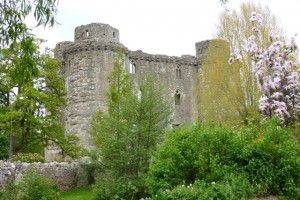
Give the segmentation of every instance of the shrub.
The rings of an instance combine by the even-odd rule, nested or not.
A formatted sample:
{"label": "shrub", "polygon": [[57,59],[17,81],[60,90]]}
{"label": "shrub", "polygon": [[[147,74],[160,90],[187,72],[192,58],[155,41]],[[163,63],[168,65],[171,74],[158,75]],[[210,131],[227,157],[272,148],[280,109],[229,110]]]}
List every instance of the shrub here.
{"label": "shrub", "polygon": [[135,199],[136,195],[139,191],[134,182],[133,182],[131,178],[130,180],[123,177],[105,177],[107,178],[98,179],[95,184],[93,188],[94,198],[92,199],[97,200],[108,200],[106,199],[114,200],[118,200],[122,199],[126,200]]}
{"label": "shrub", "polygon": [[209,183],[202,180],[203,181],[196,180],[194,184],[187,185],[180,185],[175,187],[171,190],[159,190],[158,193],[151,198],[146,198],[149,200],[151,199],[156,200],[169,200],[178,199],[199,200],[216,199],[221,200],[225,200],[229,199],[233,200],[237,200],[245,198],[249,198],[253,196],[256,192],[256,190],[244,176],[240,176],[230,175],[227,179],[220,182],[213,182]]}
{"label": "shrub", "polygon": [[[165,135],[165,140],[158,148],[152,159],[146,182],[152,194],[156,194],[160,190],[164,191],[167,189],[174,191],[178,185],[188,185],[192,183],[196,180],[201,180],[207,183],[215,182],[219,183],[212,187],[214,191],[211,195],[223,190],[221,193],[225,195],[227,190],[232,192],[244,194],[250,186],[242,187],[241,184],[226,184],[231,181],[233,183],[239,182],[248,183],[261,195],[283,195],[292,198],[299,198],[300,178],[300,168],[299,147],[297,143],[294,139],[289,129],[281,127],[279,120],[273,119],[263,123],[258,127],[251,125],[251,124],[239,131],[235,131],[223,127],[214,123],[207,125],[196,125],[191,128],[178,129]],[[233,182],[231,176],[236,177],[237,174],[244,179],[233,178]],[[210,190],[205,191],[206,195]]]}
{"label": "shrub", "polygon": [[54,184],[52,180],[46,178],[40,175],[32,169],[30,169],[23,177],[21,181],[18,185],[16,184],[14,179],[8,179],[4,187],[0,192],[0,199],[7,200],[60,200],[60,193],[58,189],[57,185]]}
{"label": "shrub", "polygon": [[[223,176],[226,171],[228,171],[226,163],[230,161],[230,151],[232,151],[233,145],[231,139],[233,136],[233,132],[225,128],[214,123],[207,126],[201,125],[196,125],[191,128],[182,128],[166,133],[164,141],[158,148],[152,160],[146,182],[151,192],[156,191],[159,189],[170,189],[175,186],[184,184],[188,185],[194,182],[197,178],[206,180],[210,182],[214,181]],[[223,169],[220,168],[219,164],[224,162]]]}
{"label": "shrub", "polygon": [[18,191],[17,187],[15,183],[15,179],[13,178],[10,178],[6,179],[6,180],[4,184],[4,188],[0,189],[0,199],[3,200],[16,200],[17,194],[18,196]]}
{"label": "shrub", "polygon": [[58,188],[56,184],[53,183],[53,181],[40,175],[36,172],[32,170],[29,170],[24,176],[18,186],[19,188],[19,196],[20,196],[19,200],[59,200],[60,198],[60,193]]}
{"label": "shrub", "polygon": [[0,160],[8,159],[9,155],[9,139],[7,135],[0,133]]}
{"label": "shrub", "polygon": [[37,153],[20,153],[18,154],[13,156],[12,161],[17,161],[29,163],[39,162],[43,163],[45,162],[45,158],[41,155]]}

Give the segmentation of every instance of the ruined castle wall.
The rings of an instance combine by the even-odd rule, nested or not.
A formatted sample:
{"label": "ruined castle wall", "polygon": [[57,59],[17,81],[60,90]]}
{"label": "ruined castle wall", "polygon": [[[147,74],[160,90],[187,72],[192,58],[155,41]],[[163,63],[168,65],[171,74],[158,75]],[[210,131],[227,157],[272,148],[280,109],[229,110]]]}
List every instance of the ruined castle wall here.
{"label": "ruined castle wall", "polygon": [[144,73],[151,71],[154,75],[154,78],[158,81],[162,82],[167,88],[170,98],[173,99],[174,111],[174,119],[172,124],[175,125],[189,124],[196,121],[198,116],[197,107],[197,101],[195,93],[196,89],[197,77],[196,75],[199,67],[199,63],[195,57],[191,56],[185,56],[179,57],[160,55],[153,55],[145,53],[141,51],[134,51],[129,54],[129,60],[131,64],[135,66],[136,74],[132,74],[132,77],[137,81],[138,77]]}
{"label": "ruined castle wall", "polygon": [[84,186],[88,184],[87,176],[83,170],[77,162],[69,163],[59,163],[55,162],[49,163],[27,163],[15,162],[13,163],[5,161],[0,160],[0,188],[3,188],[6,180],[9,178],[15,179],[17,183],[20,182],[23,176],[28,169],[34,169],[40,174],[45,177],[51,178],[59,187],[60,191],[65,191]]}
{"label": "ruined castle wall", "polygon": [[197,89],[197,75],[202,63],[205,59],[205,53],[208,47],[212,45],[215,49],[223,46],[224,41],[220,40],[209,40],[196,43],[196,55],[192,56],[188,55],[179,57],[162,55],[153,55],[145,53],[141,51],[130,51],[119,42],[119,31],[107,24],[93,23],[75,28],[75,38],[74,42],[62,42],[57,44],[56,48],[55,57],[61,61],[65,67],[61,72],[65,74],[65,81],[67,92],[68,105],[64,112],[64,123],[65,133],[79,136],[82,145],[88,149],[92,148],[91,136],[89,135],[91,120],[96,111],[100,109],[104,111],[108,109],[105,95],[108,89],[107,78],[113,70],[113,61],[116,49],[120,48],[125,53],[126,59],[125,65],[131,73],[131,77],[134,79],[136,84],[140,75],[149,71],[153,72],[155,79],[161,82],[167,87],[168,93],[174,104],[174,121],[172,122],[174,126],[193,123],[199,120]]}

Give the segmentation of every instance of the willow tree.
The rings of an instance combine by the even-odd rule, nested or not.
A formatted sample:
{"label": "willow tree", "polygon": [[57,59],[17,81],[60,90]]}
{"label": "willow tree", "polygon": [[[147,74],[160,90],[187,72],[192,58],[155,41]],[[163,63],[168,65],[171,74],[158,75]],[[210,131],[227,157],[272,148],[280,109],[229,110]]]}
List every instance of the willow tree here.
{"label": "willow tree", "polygon": [[[228,70],[224,70],[224,77],[227,77],[233,71],[239,74],[239,80],[236,84],[240,84],[235,88],[239,88],[240,92],[238,99],[234,102],[239,102],[233,114],[238,114],[240,123],[241,121],[247,123],[248,119],[258,116],[258,102],[261,95],[259,91],[258,84],[255,73],[255,69],[253,63],[246,52],[240,50],[246,49],[245,45],[255,29],[253,29],[252,22],[249,20],[253,11],[261,14],[264,19],[262,27],[261,34],[257,41],[258,45],[263,48],[269,46],[271,42],[269,40],[269,35],[272,31],[280,38],[284,40],[283,35],[283,29],[278,24],[277,18],[273,15],[268,7],[262,7],[261,5],[257,5],[251,2],[242,3],[239,11],[234,10],[230,13],[224,12],[220,15],[215,34],[216,38],[228,41],[230,51],[240,55],[239,62],[234,64],[234,69]],[[219,98],[210,100],[218,102],[219,100],[225,101],[226,97]],[[225,93],[229,93],[228,101],[236,95],[230,95],[230,90]],[[220,118],[220,116],[216,114],[215,118]]]}

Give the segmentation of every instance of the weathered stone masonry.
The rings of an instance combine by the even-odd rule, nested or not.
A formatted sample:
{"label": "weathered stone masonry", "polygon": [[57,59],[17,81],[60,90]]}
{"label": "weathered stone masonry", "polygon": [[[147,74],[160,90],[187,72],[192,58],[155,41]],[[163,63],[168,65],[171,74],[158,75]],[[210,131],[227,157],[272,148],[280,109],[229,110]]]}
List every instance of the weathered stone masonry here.
{"label": "weathered stone masonry", "polygon": [[56,50],[55,57],[63,63],[64,67],[63,71],[66,85],[68,105],[64,112],[64,126],[66,134],[73,134],[79,136],[82,145],[88,148],[92,148],[90,135],[89,134],[90,124],[93,114],[99,109],[103,110],[107,109],[105,94],[108,89],[107,78],[112,71],[115,52],[118,48],[122,50],[126,57],[125,66],[131,74],[131,76],[136,82],[140,75],[146,72],[152,71],[156,79],[166,85],[169,92],[170,98],[174,98],[174,117],[173,126],[177,126],[183,124],[190,124],[200,119],[197,107],[198,103],[198,99],[196,95],[197,79],[197,73],[205,56],[205,51],[211,43],[218,46],[216,43],[225,41],[216,40],[204,41],[196,43],[196,56],[186,55],[180,57],[161,55],[153,55],[145,53],[141,51],[131,51],[119,42],[119,31],[107,24],[93,23],[86,25],[80,26],[75,29],[75,37],[74,42],[61,42],[56,45]]}
{"label": "weathered stone masonry", "polygon": [[79,163],[75,162],[71,163],[59,163],[55,162],[49,163],[27,163],[15,162],[13,163],[5,161],[0,160],[0,189],[4,187],[5,181],[9,178],[14,178],[18,184],[19,180],[20,181],[28,169],[34,169],[43,176],[50,178],[56,183],[61,191],[65,191],[76,188],[88,185],[87,177],[84,171],[80,167]]}

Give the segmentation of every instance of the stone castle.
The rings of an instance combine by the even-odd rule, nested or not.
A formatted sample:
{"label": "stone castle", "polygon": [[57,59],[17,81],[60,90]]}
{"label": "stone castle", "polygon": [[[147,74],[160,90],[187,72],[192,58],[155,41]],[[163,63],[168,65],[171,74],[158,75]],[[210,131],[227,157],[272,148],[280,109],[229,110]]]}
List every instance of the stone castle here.
{"label": "stone castle", "polygon": [[174,119],[171,125],[176,126],[184,124],[190,124],[200,119],[200,114],[198,110],[198,99],[196,94],[197,80],[197,73],[205,57],[205,52],[209,46],[217,48],[226,41],[219,40],[212,40],[202,41],[195,44],[196,52],[196,56],[184,55],[180,57],[148,54],[140,50],[136,51],[132,51],[119,42],[119,31],[107,24],[95,23],[86,25],[79,26],[75,30],[75,37],[74,41],[69,41],[61,42],[56,45],[55,57],[61,61],[64,66],[62,73],[64,74],[67,93],[67,97],[68,105],[64,112],[64,126],[66,134],[74,134],[79,137],[83,146],[88,148],[91,147],[91,139],[89,134],[90,124],[92,117],[97,110],[106,110],[107,107],[105,95],[108,89],[107,78],[113,70],[113,61],[117,49],[121,49],[126,56],[125,66],[133,79],[136,81],[139,76],[149,70],[153,72],[155,78],[167,86],[170,97],[174,99]]}

